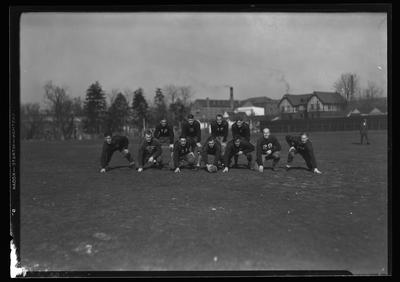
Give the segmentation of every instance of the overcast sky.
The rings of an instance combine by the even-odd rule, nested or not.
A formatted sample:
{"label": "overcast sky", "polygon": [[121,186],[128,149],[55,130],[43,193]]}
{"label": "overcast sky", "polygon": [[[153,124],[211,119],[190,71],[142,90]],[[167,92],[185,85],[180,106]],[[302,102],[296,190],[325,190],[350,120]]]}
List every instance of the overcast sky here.
{"label": "overcast sky", "polygon": [[332,91],[334,81],[344,72],[355,72],[358,76],[363,87],[371,80],[387,90],[387,39],[386,14],[381,13],[184,13],[26,13],[21,16],[21,102],[42,102],[45,82],[51,80],[58,85],[67,86],[71,95],[84,97],[86,90],[91,83],[99,81],[105,91],[143,88],[148,99],[152,100],[156,88],[170,84],[191,86],[194,91],[194,98],[212,97],[226,100],[229,96],[227,85],[233,85],[235,99],[263,96],[278,99],[289,89],[289,93],[300,94],[315,91]]}

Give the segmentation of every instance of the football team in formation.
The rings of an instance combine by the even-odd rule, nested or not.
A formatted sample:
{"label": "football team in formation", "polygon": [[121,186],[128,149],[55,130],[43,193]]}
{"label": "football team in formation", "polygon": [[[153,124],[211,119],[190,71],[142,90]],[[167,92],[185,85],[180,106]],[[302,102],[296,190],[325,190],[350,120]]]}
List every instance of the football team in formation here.
{"label": "football team in formation", "polygon": [[[120,151],[129,162],[130,167],[137,167],[137,172],[142,172],[146,168],[163,168],[162,148],[168,145],[170,153],[169,167],[176,173],[180,172],[183,167],[187,167],[196,170],[203,168],[210,172],[217,172],[220,168],[225,174],[231,168],[237,168],[239,158],[246,158],[248,169],[263,172],[265,166],[268,161],[272,161],[272,170],[276,172],[281,154],[281,146],[277,138],[273,136],[267,127],[262,130],[263,134],[258,140],[255,147],[250,141],[250,126],[239,117],[231,126],[232,140],[228,141],[229,123],[224,120],[222,115],[218,114],[215,121],[211,122],[211,134],[202,145],[201,140],[201,132],[200,123],[191,115],[183,122],[179,138],[175,141],[173,128],[168,123],[166,119],[162,119],[153,134],[151,130],[145,132],[144,140],[140,144],[136,161],[128,150],[129,142],[127,136],[113,135],[110,131],[104,134],[105,139],[101,156],[101,173],[106,172],[112,156],[115,151]],[[318,169],[311,142],[306,132],[295,136],[286,135],[286,141],[290,147],[287,157],[286,169],[289,169],[295,155],[299,154],[304,160],[308,169],[314,173],[321,174]],[[255,164],[253,158],[253,151],[256,155]]]}

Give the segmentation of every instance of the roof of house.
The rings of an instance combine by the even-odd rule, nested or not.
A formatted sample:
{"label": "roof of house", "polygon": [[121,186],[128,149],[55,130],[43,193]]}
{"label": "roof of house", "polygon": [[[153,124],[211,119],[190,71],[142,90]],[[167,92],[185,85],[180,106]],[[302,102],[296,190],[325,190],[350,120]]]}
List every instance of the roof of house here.
{"label": "roof of house", "polygon": [[264,107],[265,104],[274,103],[278,103],[279,101],[280,100],[275,100],[270,98],[266,96],[261,96],[259,97],[254,97],[246,99],[241,101],[241,106],[244,106],[245,104],[250,105],[250,104],[254,106]]}
{"label": "roof of house", "polygon": [[[209,105],[209,107],[216,107],[225,108],[229,108],[231,107],[230,102],[230,100],[224,100],[208,99]],[[196,104],[201,107],[207,107],[207,99],[196,99],[194,102],[194,104]],[[240,103],[238,100],[234,100],[234,107],[238,107]]]}
{"label": "roof of house", "polygon": [[229,115],[229,119],[232,120],[234,120],[239,117],[241,117],[244,121],[247,117],[246,113],[242,112],[238,112],[236,113],[231,111],[227,111],[229,112],[225,112]]}
{"label": "roof of house", "polygon": [[287,99],[292,106],[296,106],[303,105],[307,104],[308,99],[314,94],[301,94],[297,95],[291,94],[285,94],[282,98],[279,103],[280,103],[285,99]]}
{"label": "roof of house", "polygon": [[342,104],[346,102],[345,98],[343,96],[336,92],[326,92],[314,91],[312,95],[313,97],[314,95],[316,96],[325,104]]}

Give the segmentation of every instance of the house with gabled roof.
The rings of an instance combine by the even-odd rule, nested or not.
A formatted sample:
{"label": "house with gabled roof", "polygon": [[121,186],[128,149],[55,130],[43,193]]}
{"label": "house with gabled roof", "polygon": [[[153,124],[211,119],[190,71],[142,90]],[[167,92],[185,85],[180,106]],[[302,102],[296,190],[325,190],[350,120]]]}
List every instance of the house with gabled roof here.
{"label": "house with gabled roof", "polygon": [[303,94],[297,95],[289,94],[285,94],[280,101],[278,105],[282,119],[294,119],[317,118],[327,117],[344,116],[344,112],[346,104],[346,100],[337,92],[327,92],[315,91],[309,94]]}
{"label": "house with gabled roof", "polygon": [[279,102],[278,105],[282,119],[298,119],[307,118],[307,104],[309,97],[313,94],[302,94],[298,95],[290,94],[285,94]]}
{"label": "house with gabled roof", "polygon": [[343,116],[343,112],[345,111],[346,101],[343,96],[336,92],[324,92],[314,91],[309,98],[307,102],[307,108],[308,118],[321,118],[332,117]]}

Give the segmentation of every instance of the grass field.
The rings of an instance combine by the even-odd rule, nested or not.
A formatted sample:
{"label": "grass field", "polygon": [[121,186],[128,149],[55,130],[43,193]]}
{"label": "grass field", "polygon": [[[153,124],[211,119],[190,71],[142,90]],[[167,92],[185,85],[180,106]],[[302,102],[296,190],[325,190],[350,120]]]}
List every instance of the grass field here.
{"label": "grass field", "polygon": [[[371,145],[359,145],[359,132],[320,132],[311,134],[318,165],[323,174],[315,175],[300,168],[285,171],[287,145],[282,134],[276,134],[283,147],[279,171],[266,170],[262,173],[245,169],[231,169],[226,175],[221,172],[210,174],[204,171],[183,170],[181,174],[175,174],[166,168],[162,170],[150,169],[140,174],[126,166],[127,162],[117,151],[110,165],[116,168],[104,174],[99,174],[99,157],[102,141],[84,141],[52,142],[34,141],[21,143],[21,175],[20,179],[21,213],[21,264],[31,270],[223,270],[348,270],[355,274],[388,274],[388,226],[387,131],[369,131]],[[304,161],[298,155],[292,165],[305,168]],[[130,144],[130,150],[137,156],[137,144]]]}

